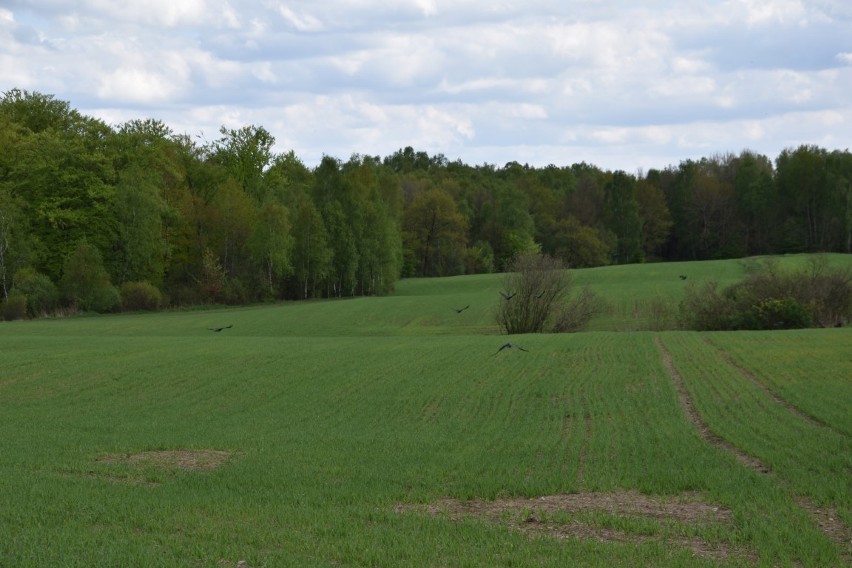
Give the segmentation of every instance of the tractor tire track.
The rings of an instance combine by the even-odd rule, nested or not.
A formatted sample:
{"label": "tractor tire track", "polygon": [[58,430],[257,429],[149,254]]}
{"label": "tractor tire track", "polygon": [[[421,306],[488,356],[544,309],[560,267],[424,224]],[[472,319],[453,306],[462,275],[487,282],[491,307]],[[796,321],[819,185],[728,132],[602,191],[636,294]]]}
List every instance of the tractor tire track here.
{"label": "tractor tire track", "polygon": [[[771,468],[755,457],[743,451],[714,433],[699,415],[685,385],[683,378],[674,366],[671,354],[665,347],[657,335],[655,342],[662,356],[664,365],[675,386],[681,407],[688,419],[696,428],[705,441],[732,454],[739,461],[754,471],[764,475],[772,475]],[[811,516],[822,531],[837,547],[846,565],[852,565],[852,530],[843,523],[833,509],[819,507],[808,497],[796,494],[783,480],[773,475],[774,479],[791,494],[795,502]]]}
{"label": "tractor tire track", "polygon": [[662,355],[664,365],[674,384],[679,399],[680,405],[689,421],[694,425],[703,439],[709,443],[730,453],[739,461],[753,470],[763,474],[771,473],[771,468],[755,457],[744,452],[729,442],[715,434],[703,420],[698,413],[692,400],[686,388],[682,377],[674,366],[671,354],[657,337],[655,342]]}
{"label": "tractor tire track", "polygon": [[709,338],[705,337],[703,339],[707,344],[716,349],[724,361],[734,368],[746,379],[767,396],[781,406],[799,418],[816,427],[829,429],[837,433],[842,436],[846,436],[845,433],[837,431],[828,424],[817,418],[803,411],[778,395],[769,388],[766,384],[761,381],[749,370],[734,360],[732,356],[714,343]]}

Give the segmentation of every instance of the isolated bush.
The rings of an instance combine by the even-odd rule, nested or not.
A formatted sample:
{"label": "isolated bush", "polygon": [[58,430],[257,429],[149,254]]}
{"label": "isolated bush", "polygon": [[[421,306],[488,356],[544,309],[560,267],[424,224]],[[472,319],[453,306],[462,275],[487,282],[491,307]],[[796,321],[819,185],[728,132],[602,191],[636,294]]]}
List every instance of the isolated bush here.
{"label": "isolated bush", "polygon": [[852,274],[849,270],[829,268],[824,258],[816,256],[803,271],[783,271],[774,259],[759,265],[751,265],[744,279],[720,292],[714,282],[707,282],[699,288],[689,285],[680,306],[681,321],[684,328],[700,330],[771,329],[791,329],[815,326],[824,327],[843,325],[852,318]]}
{"label": "isolated bush", "polygon": [[24,267],[15,272],[13,279],[12,292],[20,294],[26,298],[26,315],[30,317],[36,317],[53,312],[58,307],[59,293],[57,288],[47,275],[42,274],[30,267]]}
{"label": "isolated bush", "polygon": [[27,317],[27,297],[20,293],[12,292],[3,303],[2,310],[3,319],[10,321],[24,319]]}
{"label": "isolated bush", "polygon": [[80,241],[78,245],[66,259],[60,284],[63,297],[68,304],[76,306],[85,311],[107,312],[116,308],[120,303],[121,298],[118,291],[110,282],[109,276],[104,267],[101,255],[96,247],[87,243],[85,239]]}
{"label": "isolated bush", "polygon": [[684,297],[679,306],[681,326],[687,329],[712,331],[717,330],[734,329],[733,325],[736,318],[736,307],[732,299],[718,290],[718,282],[710,280],[697,285],[693,283],[687,284],[684,293]]}
{"label": "isolated bush", "polygon": [[577,298],[569,299],[571,289],[573,285],[573,276],[564,266],[561,260],[538,253],[528,253],[516,256],[510,264],[504,282],[505,291],[511,299],[501,299],[497,314],[497,322],[506,334],[575,331],[585,326],[597,310],[598,305],[595,301],[595,295],[587,288]]}
{"label": "isolated bush", "polygon": [[125,282],[120,289],[122,310],[129,311],[156,310],[161,306],[162,298],[162,294],[158,288],[147,282],[143,281],[137,282]]}
{"label": "isolated bush", "polygon": [[555,332],[575,332],[585,328],[593,316],[601,311],[602,303],[594,292],[590,289],[586,287],[575,297],[569,300],[563,305],[556,308],[554,321],[552,330]]}

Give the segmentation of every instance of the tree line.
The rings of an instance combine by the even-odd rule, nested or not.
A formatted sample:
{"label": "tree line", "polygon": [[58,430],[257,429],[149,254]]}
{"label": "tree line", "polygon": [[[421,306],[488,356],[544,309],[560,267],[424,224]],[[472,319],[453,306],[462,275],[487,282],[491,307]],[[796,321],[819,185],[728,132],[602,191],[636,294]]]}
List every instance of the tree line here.
{"label": "tree line", "polygon": [[784,151],[774,160],[752,152],[714,156],[644,173],[606,171],[589,164],[537,167],[517,163],[470,165],[407,147],[385,157],[355,154],[345,161],[326,155],[315,168],[308,168],[293,152],[274,153],[275,138],[262,126],[222,127],[213,141],[176,133],[159,120],[140,119],[113,126],[83,114],[51,95],[12,89],[0,98],[0,284],[6,303],[14,292],[29,298],[29,314],[59,306],[103,310],[156,302],[176,305],[385,294],[400,277],[457,275],[505,270],[520,253],[543,252],[573,267],[665,260],[694,260],[809,251],[852,252],[852,153],[805,145]]}

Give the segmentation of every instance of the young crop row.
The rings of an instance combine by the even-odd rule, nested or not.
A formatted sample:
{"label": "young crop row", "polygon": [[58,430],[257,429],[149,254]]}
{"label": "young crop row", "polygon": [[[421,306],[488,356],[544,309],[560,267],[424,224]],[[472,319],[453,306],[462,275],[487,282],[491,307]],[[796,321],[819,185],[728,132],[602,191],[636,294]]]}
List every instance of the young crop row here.
{"label": "young crop row", "polygon": [[[700,420],[722,444],[761,471],[783,491],[811,510],[827,510],[831,526],[827,527],[829,535],[839,542],[839,552],[849,559],[848,528],[852,523],[852,488],[848,474],[852,468],[852,441],[844,431],[831,425],[832,407],[842,401],[833,401],[815,409],[814,416],[826,415],[827,421],[816,419],[795,405],[804,398],[808,383],[812,386],[817,399],[828,390],[839,394],[843,389],[841,382],[828,377],[826,381],[818,374],[798,375],[796,381],[770,378],[780,364],[766,362],[764,353],[740,363],[718,346],[735,343],[730,334],[702,335],[678,333],[663,335],[664,346],[670,353]],[[821,349],[821,334],[809,335],[798,333],[797,352],[802,354]],[[836,354],[849,356],[848,344],[836,343]],[[739,349],[740,358],[749,350]]]}

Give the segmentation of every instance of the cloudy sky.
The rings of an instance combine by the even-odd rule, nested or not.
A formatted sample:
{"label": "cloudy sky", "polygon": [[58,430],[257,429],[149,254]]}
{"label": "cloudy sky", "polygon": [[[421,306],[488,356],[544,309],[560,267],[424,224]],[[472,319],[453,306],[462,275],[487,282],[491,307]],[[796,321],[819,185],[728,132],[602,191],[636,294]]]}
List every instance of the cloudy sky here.
{"label": "cloudy sky", "polygon": [[326,154],[345,159],[354,153],[384,156],[406,146],[474,164],[503,164],[513,160],[537,166],[585,161],[607,169],[638,170],[676,165],[683,159],[751,149],[775,158],[782,149],[806,143],[841,150],[852,147],[852,3],[847,0],[733,0],[692,2],[607,0],[131,0],[0,0],[0,91],[18,88],[54,95],[80,111],[115,125],[134,118],[159,118],[176,132],[216,139],[220,126],[263,125],[276,139],[276,152],[292,150],[310,167]]}

